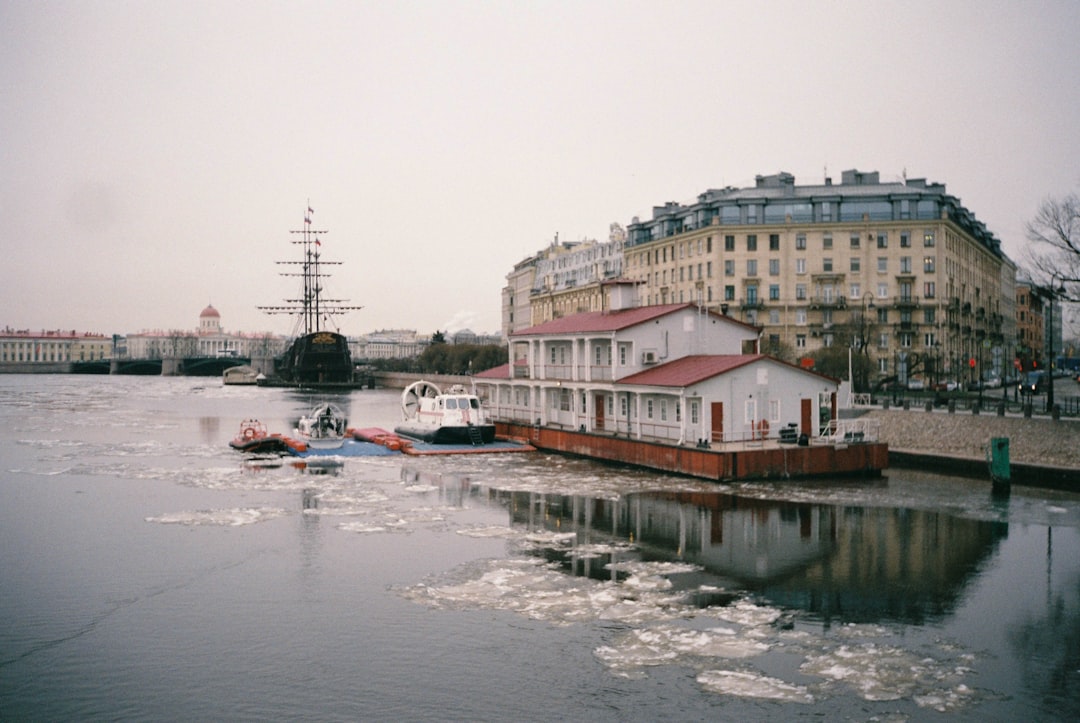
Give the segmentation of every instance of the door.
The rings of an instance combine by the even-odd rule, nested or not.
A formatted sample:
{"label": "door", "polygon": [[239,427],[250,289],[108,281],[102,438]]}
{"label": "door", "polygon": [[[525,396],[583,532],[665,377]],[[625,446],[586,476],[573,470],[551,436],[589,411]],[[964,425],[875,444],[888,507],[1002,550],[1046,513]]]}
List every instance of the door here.
{"label": "door", "polygon": [[605,417],[606,401],[604,395],[597,393],[594,398],[595,420],[595,431],[604,431],[605,427]]}
{"label": "door", "polygon": [[711,441],[716,442],[722,442],[724,433],[723,414],[723,402],[711,402]]}
{"label": "door", "polygon": [[805,398],[801,400],[801,407],[800,430],[801,434],[805,434],[809,437],[815,436],[816,431],[813,426],[812,421],[812,400]]}

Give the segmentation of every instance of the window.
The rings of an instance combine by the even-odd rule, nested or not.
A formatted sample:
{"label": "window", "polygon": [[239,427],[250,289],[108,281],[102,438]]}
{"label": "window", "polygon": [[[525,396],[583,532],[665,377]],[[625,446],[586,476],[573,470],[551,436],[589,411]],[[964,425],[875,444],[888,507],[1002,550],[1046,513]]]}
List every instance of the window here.
{"label": "window", "polygon": [[805,325],[807,322],[807,310],[803,308],[795,310],[795,323],[798,325]]}
{"label": "window", "polygon": [[884,231],[879,231],[877,234],[877,248],[887,248],[888,244],[888,233]]}
{"label": "window", "polygon": [[753,277],[757,275],[757,261],[754,259],[748,259],[746,269],[747,267],[747,276]]}
{"label": "window", "polygon": [[[772,301],[779,301],[780,297],[780,286],[777,284],[771,284],[769,287],[769,299]],[[777,321],[771,323],[778,323],[778,318]]]}
{"label": "window", "polygon": [[795,344],[796,348],[806,348],[806,334],[796,334],[795,339]]}
{"label": "window", "polygon": [[755,399],[749,399],[745,401],[744,410],[744,423],[753,425],[757,420],[757,408]]}
{"label": "window", "polygon": [[628,397],[624,395],[620,395],[620,416],[624,417],[628,417],[629,408],[628,403]]}
{"label": "window", "polygon": [[827,348],[832,347],[834,342],[834,337],[832,333],[827,333],[823,335],[823,346]]}
{"label": "window", "polygon": [[806,274],[806,258],[800,258],[795,260],[795,269],[797,274]]}
{"label": "window", "polygon": [[747,300],[746,298],[747,304],[756,304],[758,301],[758,287],[755,285],[750,285],[746,287]]}
{"label": "window", "polygon": [[911,257],[901,257],[900,262],[900,273],[905,274],[912,274],[912,261]]}
{"label": "window", "polygon": [[725,276],[735,276],[735,263],[734,259],[726,259],[724,262]]}
{"label": "window", "polygon": [[725,295],[724,297],[726,301],[733,301],[735,298],[735,285],[725,285]]}
{"label": "window", "polygon": [[934,273],[935,269],[935,257],[931,256],[926,256],[928,257],[924,257],[924,273]]}
{"label": "window", "polygon": [[652,399],[648,399],[646,402],[646,419],[653,419],[654,414],[653,410],[654,404]]}
{"label": "window", "polygon": [[929,324],[936,324],[936,309],[933,307],[925,307],[923,310],[923,319],[924,323]]}
{"label": "window", "polygon": [[806,233],[800,233],[796,235],[796,242],[795,246],[797,250],[806,250]]}
{"label": "window", "polygon": [[833,241],[831,233],[825,233],[823,236],[823,249],[829,249],[833,248]]}
{"label": "window", "polygon": [[850,271],[853,273],[859,273],[861,270],[861,259],[858,257],[850,257]]}
{"label": "window", "polygon": [[833,265],[832,258],[823,258],[823,272],[833,272]]}
{"label": "window", "polygon": [[[778,325],[780,322],[779,315],[779,311],[775,309],[771,309],[769,312],[769,323],[772,325]],[[770,339],[774,346],[775,347],[779,342],[779,335],[771,335]],[[779,298],[779,290],[777,289],[777,298]]]}
{"label": "window", "polygon": [[879,324],[888,324],[888,308],[878,307],[876,310],[877,320]]}
{"label": "window", "polygon": [[877,289],[877,297],[881,299],[887,299],[889,294],[888,287],[887,283],[879,283]]}
{"label": "window", "polygon": [[709,261],[706,264],[707,274],[708,278],[712,278],[713,274],[712,269],[712,263],[713,262]]}
{"label": "window", "polygon": [[747,251],[757,251],[757,238],[756,234],[751,234],[747,236]]}
{"label": "window", "polygon": [[660,418],[662,422],[667,420],[667,400],[660,400]]}
{"label": "window", "polygon": [[889,333],[879,333],[878,346],[881,349],[887,349],[889,346]]}
{"label": "window", "polygon": [[696,400],[690,400],[690,415],[692,424],[700,424],[700,411],[699,402]]}
{"label": "window", "polygon": [[888,267],[888,257],[877,257],[877,269],[878,273],[887,273]]}
{"label": "window", "polygon": [[780,273],[780,259],[769,259],[769,275],[774,276],[778,276]]}
{"label": "window", "polygon": [[901,348],[911,348],[912,344],[912,334],[908,332],[903,332],[899,334],[899,340]]}
{"label": "window", "polygon": [[[935,282],[929,281],[924,283],[924,290],[923,294],[925,298],[930,299],[935,298],[935,293],[936,289]],[[928,310],[932,312],[932,309]]]}
{"label": "window", "polygon": [[796,284],[796,300],[805,300],[807,297],[807,284]]}
{"label": "window", "polygon": [[628,345],[624,344],[619,344],[619,362],[620,366],[626,366],[627,363]]}
{"label": "window", "polygon": [[850,235],[850,248],[860,248],[860,234],[856,232],[852,232]]}
{"label": "window", "polygon": [[769,401],[769,419],[771,422],[778,423],[780,422],[780,399],[774,399]]}
{"label": "window", "polygon": [[780,239],[779,234],[769,234],[769,250],[775,251],[779,250],[780,246]]}
{"label": "window", "polygon": [[924,247],[933,247],[935,244],[935,234],[932,229],[924,230]]}
{"label": "window", "polygon": [[725,247],[725,251],[735,251],[735,239],[734,235],[725,235],[724,240]]}
{"label": "window", "polygon": [[903,248],[907,248],[911,246],[910,236],[910,232],[906,231],[902,231],[900,235],[900,246]]}
{"label": "window", "polygon": [[859,300],[861,297],[861,286],[857,283],[852,283],[849,288],[849,298],[855,300]]}

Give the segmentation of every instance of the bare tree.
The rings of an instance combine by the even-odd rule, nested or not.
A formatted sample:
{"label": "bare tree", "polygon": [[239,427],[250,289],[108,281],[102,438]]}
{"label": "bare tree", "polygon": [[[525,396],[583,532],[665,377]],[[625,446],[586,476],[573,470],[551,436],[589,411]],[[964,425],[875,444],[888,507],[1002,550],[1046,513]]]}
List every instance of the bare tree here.
{"label": "bare tree", "polygon": [[1025,252],[1036,282],[1049,284],[1053,278],[1066,287],[1066,300],[1077,300],[1080,296],[1080,210],[1080,196],[1073,193],[1058,199],[1048,198],[1040,206],[1035,217],[1026,225],[1027,237],[1031,244]]}

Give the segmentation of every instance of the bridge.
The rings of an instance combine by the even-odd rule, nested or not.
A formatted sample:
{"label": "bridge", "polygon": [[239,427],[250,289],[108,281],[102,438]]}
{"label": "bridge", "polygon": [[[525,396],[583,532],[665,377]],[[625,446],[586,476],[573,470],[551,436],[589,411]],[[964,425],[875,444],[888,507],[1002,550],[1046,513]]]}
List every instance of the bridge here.
{"label": "bridge", "polygon": [[71,362],[71,373],[82,374],[158,375],[163,376],[221,376],[226,369],[251,363],[251,359],[242,357],[189,357],[183,358],[172,357],[163,359],[112,359]]}

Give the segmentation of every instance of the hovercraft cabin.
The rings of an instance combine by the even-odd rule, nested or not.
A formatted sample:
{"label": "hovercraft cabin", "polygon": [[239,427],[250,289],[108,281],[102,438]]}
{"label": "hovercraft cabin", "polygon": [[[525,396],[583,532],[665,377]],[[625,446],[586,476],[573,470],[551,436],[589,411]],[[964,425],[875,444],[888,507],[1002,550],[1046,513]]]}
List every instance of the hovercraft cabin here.
{"label": "hovercraft cabin", "polygon": [[857,420],[842,422],[836,419],[838,380],[759,353],[759,328],[691,304],[624,307],[563,317],[511,334],[510,363],[475,375],[474,383],[502,434],[527,437],[535,446],[715,479],[733,479],[879,473],[887,461],[887,446],[876,443],[876,433]]}

